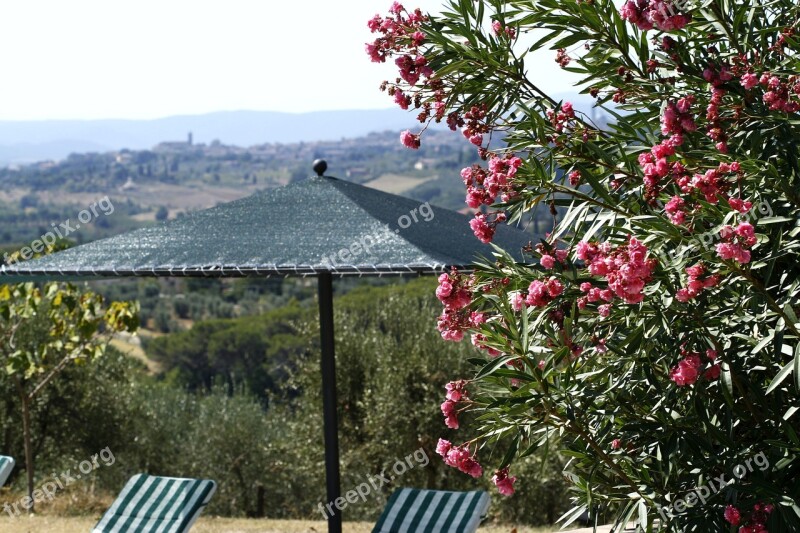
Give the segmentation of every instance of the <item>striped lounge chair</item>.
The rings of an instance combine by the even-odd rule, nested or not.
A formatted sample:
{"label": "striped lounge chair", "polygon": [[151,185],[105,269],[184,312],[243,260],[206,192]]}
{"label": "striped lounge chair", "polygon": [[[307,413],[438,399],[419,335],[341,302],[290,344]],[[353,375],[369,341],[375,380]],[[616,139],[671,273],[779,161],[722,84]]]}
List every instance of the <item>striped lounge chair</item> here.
{"label": "striped lounge chair", "polygon": [[189,530],[203,509],[209,502],[216,489],[215,481],[150,476],[146,474],[139,474],[132,477],[127,483],[120,494],[92,531],[92,533],[120,533],[127,532],[148,533],[183,533]]}
{"label": "striped lounge chair", "polygon": [[487,512],[490,500],[489,494],[483,491],[461,492],[401,488],[396,490],[391,496],[372,533],[474,533]]}
{"label": "striped lounge chair", "polygon": [[7,456],[0,456],[0,488],[4,485],[13,469],[15,464],[15,460],[11,457]]}

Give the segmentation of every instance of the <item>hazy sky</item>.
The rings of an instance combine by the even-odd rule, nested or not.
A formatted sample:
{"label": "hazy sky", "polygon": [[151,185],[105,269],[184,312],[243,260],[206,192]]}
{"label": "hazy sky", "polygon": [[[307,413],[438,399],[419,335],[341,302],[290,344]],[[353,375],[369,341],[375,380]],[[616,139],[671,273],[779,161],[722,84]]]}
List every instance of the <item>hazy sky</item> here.
{"label": "hazy sky", "polygon": [[[299,2],[276,0],[7,0],[0,5],[0,120],[128,118],[151,118],[225,110],[265,110],[299,112],[322,110],[384,108],[393,106],[386,95],[376,90],[381,80],[393,75],[393,71],[370,62],[363,49],[371,36],[365,22],[376,13],[386,13],[392,0],[306,0]],[[529,68],[537,72],[542,87],[552,92],[564,91],[565,80],[548,52]],[[442,0],[418,0],[404,5],[434,12],[443,4]]]}

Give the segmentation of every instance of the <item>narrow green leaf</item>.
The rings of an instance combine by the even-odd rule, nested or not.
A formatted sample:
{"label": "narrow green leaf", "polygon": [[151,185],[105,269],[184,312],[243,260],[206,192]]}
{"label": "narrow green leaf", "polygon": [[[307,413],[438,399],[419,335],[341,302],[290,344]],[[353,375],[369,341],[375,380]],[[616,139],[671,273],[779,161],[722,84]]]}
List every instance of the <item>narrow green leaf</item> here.
{"label": "narrow green leaf", "polygon": [[792,372],[796,362],[797,358],[795,358],[795,361],[789,363],[782,368],[775,377],[766,391],[767,395],[768,394],[775,390],[786,378]]}

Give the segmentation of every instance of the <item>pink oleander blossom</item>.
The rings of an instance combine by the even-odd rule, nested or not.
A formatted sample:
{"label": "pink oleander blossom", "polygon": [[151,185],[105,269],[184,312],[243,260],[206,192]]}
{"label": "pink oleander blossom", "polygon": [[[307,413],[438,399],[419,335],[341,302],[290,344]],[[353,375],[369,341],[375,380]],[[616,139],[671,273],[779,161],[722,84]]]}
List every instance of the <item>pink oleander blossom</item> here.
{"label": "pink oleander blossom", "polygon": [[475,327],[475,321],[476,317],[465,309],[471,302],[472,277],[460,275],[455,269],[449,273],[442,273],[438,279],[439,284],[435,292],[437,297],[444,304],[444,312],[438,317],[437,328],[441,333],[443,339],[450,341],[458,342],[462,340],[467,329]]}
{"label": "pink oleander blossom", "polygon": [[448,428],[455,429],[459,429],[459,424],[457,416],[457,402],[449,399],[446,399],[441,405],[441,410],[445,418],[445,423]]}
{"label": "pink oleander blossom", "polygon": [[467,394],[465,387],[467,383],[465,380],[457,380],[459,381],[450,382],[445,385],[447,399],[456,402],[461,401]]}
{"label": "pink oleander blossom", "polygon": [[544,307],[563,292],[565,286],[556,278],[552,277],[546,281],[535,280],[528,286],[528,295],[524,302],[531,307]]}
{"label": "pink oleander blossom", "polygon": [[513,486],[517,479],[515,476],[509,476],[508,468],[504,468],[495,472],[492,478],[492,482],[497,486],[499,494],[506,496],[510,496],[514,494],[515,490]]}
{"label": "pink oleander blossom", "polygon": [[483,473],[481,465],[477,461],[474,455],[470,453],[466,446],[453,446],[448,440],[440,439],[437,447],[437,451],[443,458],[445,463],[449,466],[456,468],[465,473],[475,478],[480,477]]}
{"label": "pink oleander blossom", "polygon": [[672,31],[679,30],[686,26],[691,19],[687,13],[679,13],[680,3],[669,0],[627,0],[620,9],[620,16],[635,25],[641,30],[646,31],[655,28],[664,31]]}
{"label": "pink oleander blossom", "polygon": [[452,444],[448,441],[440,438],[438,441],[436,449],[436,453],[444,457],[447,455],[448,451],[452,448]]}
{"label": "pink oleander blossom", "polygon": [[675,382],[678,386],[686,386],[694,384],[697,380],[701,363],[700,358],[695,355],[689,355],[679,362],[677,366],[673,368],[670,374],[670,379]]}
{"label": "pink oleander blossom", "polygon": [[719,235],[722,241],[716,245],[716,251],[718,256],[724,260],[733,260],[741,264],[748,264],[751,260],[751,253],[749,249],[757,243],[757,239],[754,227],[748,222],[741,222],[735,229],[730,226],[725,226],[720,230]]}
{"label": "pink oleander blossom", "polygon": [[487,217],[482,213],[478,213],[469,223],[470,227],[475,235],[481,242],[486,243],[491,242],[494,236],[494,230],[487,221]]}
{"label": "pink oleander blossom", "polygon": [[469,277],[462,276],[455,269],[450,273],[444,273],[440,275],[438,279],[439,285],[436,290],[436,296],[444,305],[446,309],[455,310],[461,309],[469,305],[471,298],[470,292],[471,288],[471,282]]}
{"label": "pink oleander blossom", "polygon": [[420,136],[412,133],[408,130],[401,133],[400,139],[402,144],[408,148],[413,149],[418,149],[420,146]]}
{"label": "pink oleander blossom", "polygon": [[703,263],[699,263],[687,268],[686,271],[688,278],[686,287],[678,290],[675,297],[681,302],[687,302],[695,298],[701,294],[703,290],[712,288],[718,285],[722,278],[717,274],[707,275],[706,267]]}
{"label": "pink oleander blossom", "polygon": [[485,214],[480,212],[475,214],[475,217],[471,220],[469,224],[475,236],[482,242],[486,244],[491,242],[494,237],[497,225],[505,221],[507,217],[506,217],[505,213],[497,212]]}
{"label": "pink oleander blossom", "polygon": [[703,376],[706,380],[711,381],[718,379],[721,373],[721,368],[719,364],[715,364],[710,367],[704,372]]}
{"label": "pink oleander blossom", "polygon": [[408,110],[411,103],[411,98],[406,95],[401,89],[395,89],[394,99],[395,103],[399,105],[402,110]]}
{"label": "pink oleander blossom", "polygon": [[749,90],[755,87],[759,84],[759,76],[753,73],[745,73],[741,78],[740,83],[745,89]]}
{"label": "pink oleander blossom", "polygon": [[728,199],[729,205],[734,209],[740,213],[745,214],[749,212],[752,207],[752,203],[751,202],[732,197]]}
{"label": "pink oleander blossom", "polygon": [[519,292],[515,292],[510,295],[510,301],[512,308],[515,312],[519,312],[526,307],[525,297]]}
{"label": "pink oleander blossom", "polygon": [[686,214],[685,208],[686,204],[682,198],[678,196],[673,196],[665,206],[665,211],[668,217],[673,224],[680,225],[685,222]]}
{"label": "pink oleander blossom", "polygon": [[734,526],[740,525],[741,517],[741,513],[737,508],[732,505],[727,505],[724,512],[724,517],[727,522]]}

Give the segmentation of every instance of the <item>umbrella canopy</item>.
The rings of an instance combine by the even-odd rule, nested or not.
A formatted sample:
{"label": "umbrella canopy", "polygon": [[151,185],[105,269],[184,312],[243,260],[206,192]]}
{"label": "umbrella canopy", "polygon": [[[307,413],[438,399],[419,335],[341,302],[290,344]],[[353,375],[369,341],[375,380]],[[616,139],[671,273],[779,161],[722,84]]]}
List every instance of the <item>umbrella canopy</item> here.
{"label": "umbrella canopy", "polygon": [[[152,276],[201,276],[224,277],[286,275],[314,275],[330,271],[334,276],[421,273],[439,272],[452,266],[466,268],[479,256],[491,256],[492,249],[478,241],[469,228],[469,218],[461,214],[331,177],[314,177],[202,211],[193,212],[174,220],[76,247],[38,259],[0,268],[0,278],[10,282],[41,278],[65,280],[87,277]],[[522,232],[504,226],[498,227],[495,242],[519,259],[522,247],[531,239]]]}
{"label": "umbrella canopy", "polygon": [[[34,260],[0,268],[0,284],[37,280],[66,280],[142,276],[172,277],[193,276],[216,277],[317,276],[319,280],[320,327],[327,498],[331,505],[340,498],[340,484],[333,318],[333,277],[351,275],[392,275],[437,273],[455,267],[466,271],[477,258],[491,256],[492,248],[477,241],[469,227],[469,218],[459,213],[322,175],[328,165],[318,160],[313,168],[321,175],[146,228],[86,244]],[[498,226],[494,242],[518,260],[531,236],[507,226]],[[328,526],[329,533],[341,533],[341,514],[331,508]]]}

